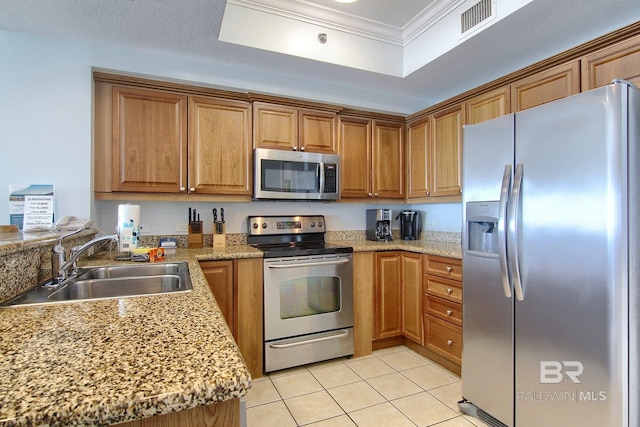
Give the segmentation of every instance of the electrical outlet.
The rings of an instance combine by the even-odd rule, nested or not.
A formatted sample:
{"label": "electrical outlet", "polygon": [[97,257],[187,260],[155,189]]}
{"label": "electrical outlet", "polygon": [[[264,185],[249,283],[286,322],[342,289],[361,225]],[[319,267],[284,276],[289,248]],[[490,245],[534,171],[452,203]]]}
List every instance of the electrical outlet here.
{"label": "electrical outlet", "polygon": [[177,232],[188,232],[188,224],[186,223],[178,223],[177,226]]}
{"label": "electrical outlet", "polygon": [[150,227],[148,224],[142,223],[139,226],[140,230],[140,234],[149,234],[151,231]]}

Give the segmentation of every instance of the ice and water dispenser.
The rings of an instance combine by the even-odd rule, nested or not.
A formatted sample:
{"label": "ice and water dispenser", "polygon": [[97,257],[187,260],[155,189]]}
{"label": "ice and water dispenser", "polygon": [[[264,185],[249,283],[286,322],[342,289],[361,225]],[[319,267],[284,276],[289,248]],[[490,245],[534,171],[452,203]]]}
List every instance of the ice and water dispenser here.
{"label": "ice and water dispenser", "polygon": [[466,207],[467,245],[466,250],[488,254],[498,254],[498,227],[499,205],[499,201],[490,201],[488,202],[467,202]]}

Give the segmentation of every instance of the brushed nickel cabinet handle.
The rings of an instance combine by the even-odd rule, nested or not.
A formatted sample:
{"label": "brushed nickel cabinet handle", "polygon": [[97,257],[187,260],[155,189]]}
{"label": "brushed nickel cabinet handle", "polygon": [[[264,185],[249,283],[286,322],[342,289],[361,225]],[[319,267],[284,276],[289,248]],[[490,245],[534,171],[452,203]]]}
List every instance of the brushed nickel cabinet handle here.
{"label": "brushed nickel cabinet handle", "polygon": [[446,314],[450,316],[452,315],[453,311],[451,310],[446,310]]}
{"label": "brushed nickel cabinet handle", "polygon": [[452,288],[447,288],[446,290],[448,294],[452,294],[453,290]]}
{"label": "brushed nickel cabinet handle", "polygon": [[448,341],[447,339],[447,343],[449,346],[453,345],[454,341],[450,339]]}
{"label": "brushed nickel cabinet handle", "polygon": [[446,269],[447,272],[451,272],[453,271],[453,267],[449,266],[447,266]]}

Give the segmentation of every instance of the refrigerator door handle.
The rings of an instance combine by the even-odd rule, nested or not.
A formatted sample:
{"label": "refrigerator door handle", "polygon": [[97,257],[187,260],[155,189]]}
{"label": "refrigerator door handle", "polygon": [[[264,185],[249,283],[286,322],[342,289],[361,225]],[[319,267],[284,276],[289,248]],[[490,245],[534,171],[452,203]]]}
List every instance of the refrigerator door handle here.
{"label": "refrigerator door handle", "polygon": [[509,271],[507,261],[507,242],[506,227],[508,210],[507,212],[509,194],[511,187],[512,165],[505,165],[501,189],[499,205],[498,228],[498,251],[501,273],[501,279],[505,296],[505,297],[510,298],[512,297],[511,286],[509,278]]}
{"label": "refrigerator door handle", "polygon": [[507,243],[507,247],[508,253],[507,258],[510,264],[510,269],[516,299],[521,301],[525,298],[520,273],[519,256],[520,210],[520,205],[522,188],[523,172],[523,163],[518,163],[515,170],[514,179],[508,204]]}

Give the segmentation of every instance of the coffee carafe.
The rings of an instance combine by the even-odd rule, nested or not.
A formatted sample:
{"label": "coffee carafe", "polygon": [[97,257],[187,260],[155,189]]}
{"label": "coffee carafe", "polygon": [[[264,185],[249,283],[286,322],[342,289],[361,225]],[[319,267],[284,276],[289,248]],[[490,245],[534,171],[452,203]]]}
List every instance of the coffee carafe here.
{"label": "coffee carafe", "polygon": [[401,236],[402,240],[417,240],[420,238],[421,226],[421,218],[420,211],[410,211],[406,210],[400,212],[396,218],[396,219],[400,218],[400,224]]}
{"label": "coffee carafe", "polygon": [[391,225],[392,216],[391,209],[368,209],[366,212],[366,237],[368,240],[381,241],[388,241],[393,240],[392,236]]}

